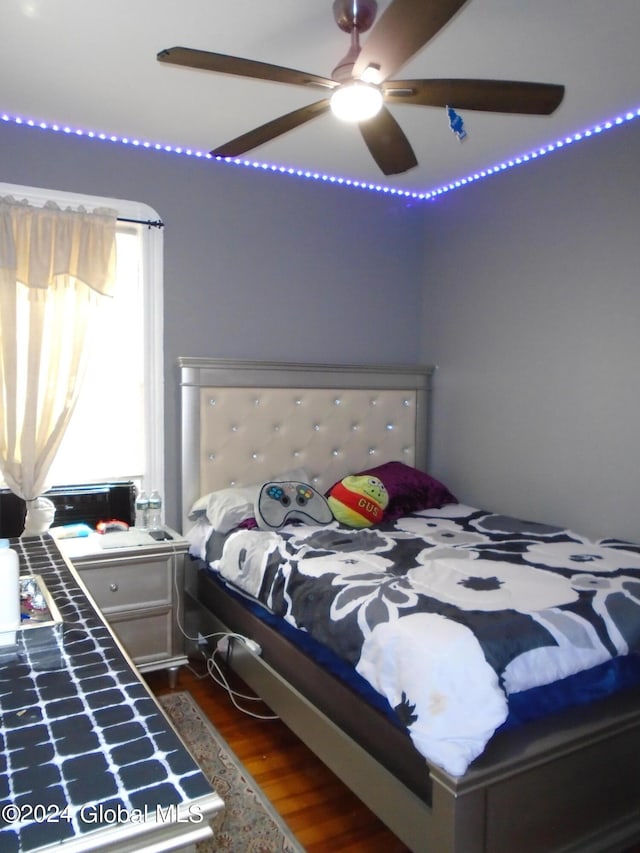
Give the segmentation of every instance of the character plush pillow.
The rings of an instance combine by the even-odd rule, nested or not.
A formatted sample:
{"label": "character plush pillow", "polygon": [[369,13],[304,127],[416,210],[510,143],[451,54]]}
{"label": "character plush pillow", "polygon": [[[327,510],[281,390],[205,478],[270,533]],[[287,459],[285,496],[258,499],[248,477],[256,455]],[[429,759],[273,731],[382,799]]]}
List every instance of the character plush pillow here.
{"label": "character plush pillow", "polygon": [[386,488],[379,478],[367,475],[350,475],[337,483],[331,488],[327,499],[335,520],[349,527],[360,528],[370,527],[381,522],[389,499]]}
{"label": "character plush pillow", "polygon": [[324,496],[318,492],[310,485],[299,481],[285,482],[266,482],[261,489],[255,507],[255,517],[258,527],[263,530],[274,530],[293,520],[298,520],[308,523],[322,525],[329,524],[333,519],[332,513]]}

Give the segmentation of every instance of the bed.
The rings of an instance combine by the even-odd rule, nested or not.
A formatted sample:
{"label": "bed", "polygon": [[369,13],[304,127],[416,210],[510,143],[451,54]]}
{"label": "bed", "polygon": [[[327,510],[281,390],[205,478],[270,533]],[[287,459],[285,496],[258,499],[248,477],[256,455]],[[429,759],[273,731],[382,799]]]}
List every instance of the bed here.
{"label": "bed", "polygon": [[[184,619],[191,638],[223,631],[250,639],[231,643],[230,663],[249,685],[413,851],[620,851],[640,838],[640,548],[613,540],[593,543],[568,530],[516,520],[464,504],[427,474],[432,368],[278,364],[180,358],[182,432],[182,516],[194,557],[187,572]],[[362,527],[324,516],[326,503],[334,514],[366,505],[370,515]],[[386,507],[378,492],[352,493],[354,473],[384,487]],[[415,476],[422,503],[415,507],[389,473],[404,485]],[[405,672],[425,660],[428,674],[405,686]],[[452,707],[455,731],[437,728]],[[336,540],[347,543],[347,558],[339,558]],[[436,641],[425,640],[424,629],[434,625]],[[295,504],[300,487],[308,488],[304,504]],[[400,577],[401,554],[411,570]],[[392,626],[389,610],[401,611],[399,619]],[[505,652],[503,637],[516,638]]]}

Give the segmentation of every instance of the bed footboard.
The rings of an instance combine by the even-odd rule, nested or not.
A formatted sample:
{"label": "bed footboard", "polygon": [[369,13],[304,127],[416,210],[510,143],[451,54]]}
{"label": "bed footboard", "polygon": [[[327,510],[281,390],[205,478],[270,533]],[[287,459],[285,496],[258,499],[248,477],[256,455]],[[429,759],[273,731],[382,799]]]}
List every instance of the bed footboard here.
{"label": "bed footboard", "polygon": [[[432,768],[434,814],[441,816],[456,801],[444,828],[455,836],[455,845],[441,849],[480,849],[497,853],[516,849],[528,853],[567,851],[582,853],[625,850],[640,837],[640,691],[634,690],[580,709],[574,709],[496,736],[485,752],[461,779],[452,779],[437,768]],[[469,837],[459,848],[458,843],[471,827],[483,836],[483,846],[477,847]]]}

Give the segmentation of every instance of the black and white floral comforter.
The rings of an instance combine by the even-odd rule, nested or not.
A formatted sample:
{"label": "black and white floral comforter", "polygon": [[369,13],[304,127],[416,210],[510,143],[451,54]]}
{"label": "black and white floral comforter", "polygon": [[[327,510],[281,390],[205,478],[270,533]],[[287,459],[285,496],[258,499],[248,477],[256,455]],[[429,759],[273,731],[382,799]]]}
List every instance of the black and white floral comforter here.
{"label": "black and white floral comforter", "polygon": [[291,525],[274,532],[238,529],[224,537],[210,537],[206,524],[193,538],[192,552],[204,558],[232,586],[258,599],[264,606],[322,642],[347,661],[387,700],[407,727],[416,747],[425,757],[454,775],[462,775],[507,716],[508,695],[552,682],[619,656],[640,652],[640,547],[610,540],[593,542],[567,530],[522,521],[451,503],[438,510],[425,511],[376,529],[352,530],[333,524],[326,527]]}

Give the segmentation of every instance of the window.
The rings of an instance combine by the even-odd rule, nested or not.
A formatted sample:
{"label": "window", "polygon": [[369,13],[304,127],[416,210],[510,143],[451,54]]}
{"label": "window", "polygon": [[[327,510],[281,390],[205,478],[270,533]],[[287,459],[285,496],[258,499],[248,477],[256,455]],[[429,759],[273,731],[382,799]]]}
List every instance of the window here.
{"label": "window", "polygon": [[131,479],[146,489],[163,488],[163,430],[157,427],[163,422],[162,297],[162,229],[143,223],[159,221],[157,213],[147,206],[132,202],[43,190],[0,183],[0,195],[11,195],[37,206],[51,199],[62,207],[83,205],[87,210],[105,206],[118,211],[117,254],[117,285],[115,297],[109,300],[92,346],[92,354],[79,400],[48,478],[48,486]]}

